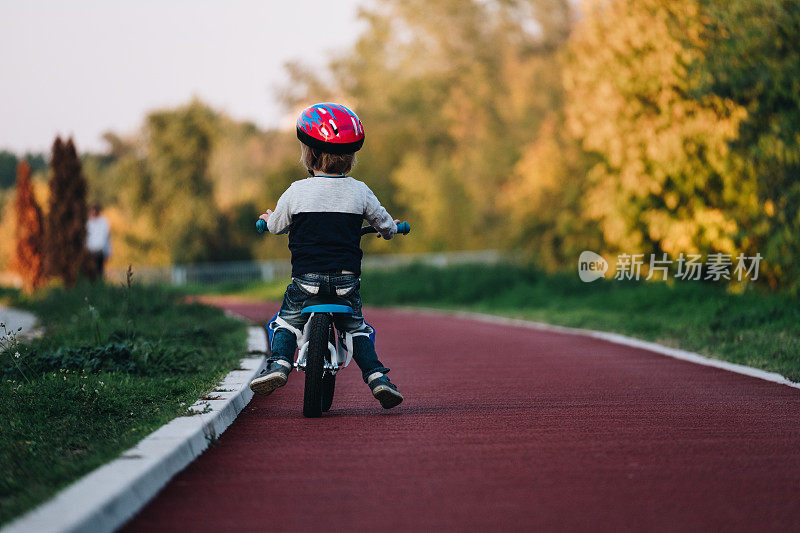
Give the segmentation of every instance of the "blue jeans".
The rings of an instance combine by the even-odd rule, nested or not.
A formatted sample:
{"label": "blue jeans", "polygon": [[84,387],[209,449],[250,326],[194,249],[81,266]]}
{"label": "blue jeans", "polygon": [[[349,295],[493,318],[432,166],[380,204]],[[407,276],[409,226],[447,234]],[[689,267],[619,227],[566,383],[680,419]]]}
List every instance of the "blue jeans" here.
{"label": "blue jeans", "polygon": [[[287,286],[282,305],[278,315],[296,329],[302,331],[310,315],[300,313],[308,297],[320,295],[335,295],[345,298],[354,312],[350,315],[334,314],[334,323],[338,331],[354,333],[372,333],[372,328],[364,322],[362,314],[362,302],[359,294],[360,280],[355,274],[332,273],[309,273],[293,277],[292,283]],[[364,380],[374,372],[386,373],[390,371],[378,360],[373,341],[367,336],[359,335],[353,337],[353,359],[360,368]],[[274,333],[269,361],[280,359],[292,362],[297,348],[297,339],[294,333],[288,329],[279,327]]]}

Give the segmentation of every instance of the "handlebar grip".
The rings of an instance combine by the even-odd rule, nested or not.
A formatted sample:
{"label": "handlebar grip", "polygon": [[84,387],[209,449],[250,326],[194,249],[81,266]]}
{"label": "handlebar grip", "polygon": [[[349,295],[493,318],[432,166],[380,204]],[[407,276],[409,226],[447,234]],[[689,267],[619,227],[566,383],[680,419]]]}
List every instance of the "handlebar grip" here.
{"label": "handlebar grip", "polygon": [[264,233],[268,230],[267,223],[266,221],[260,218],[259,218],[256,223],[256,228],[259,234]]}
{"label": "handlebar grip", "polygon": [[[397,233],[406,235],[410,232],[411,228],[408,222],[402,222],[397,225]],[[361,227],[361,232],[362,236],[368,234],[374,233],[378,233],[378,230],[372,226],[367,226]]]}

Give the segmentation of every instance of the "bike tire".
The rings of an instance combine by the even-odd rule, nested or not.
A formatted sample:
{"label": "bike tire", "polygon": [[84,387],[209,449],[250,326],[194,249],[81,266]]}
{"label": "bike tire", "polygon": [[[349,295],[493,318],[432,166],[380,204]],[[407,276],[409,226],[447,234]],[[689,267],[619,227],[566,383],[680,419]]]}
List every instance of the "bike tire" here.
{"label": "bike tire", "polygon": [[322,412],[323,380],[325,358],[328,353],[328,342],[330,327],[330,317],[326,312],[312,315],[310,327],[305,372],[305,385],[303,411],[303,416],[311,418],[321,417]]}
{"label": "bike tire", "polygon": [[335,388],[335,375],[326,373],[323,377],[322,384],[322,412],[328,412],[331,408],[333,400]]}

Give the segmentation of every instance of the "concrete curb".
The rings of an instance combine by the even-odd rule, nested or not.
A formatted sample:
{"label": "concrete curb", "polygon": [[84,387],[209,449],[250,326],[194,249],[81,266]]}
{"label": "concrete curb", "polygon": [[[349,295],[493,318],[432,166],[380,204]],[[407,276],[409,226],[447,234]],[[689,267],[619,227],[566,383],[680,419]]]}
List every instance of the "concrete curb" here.
{"label": "concrete curb", "polygon": [[401,309],[414,313],[447,314],[453,316],[509,326],[514,326],[545,331],[577,335],[599,339],[609,342],[637,348],[700,365],[713,367],[795,388],[800,389],[800,383],[794,382],[778,373],[707,357],[694,352],[664,346],[653,342],[645,341],[619,334],[595,330],[584,329],[553,325],[545,323],[505,317],[474,312],[439,310],[440,309],[406,307]]}
{"label": "concrete curb", "polygon": [[[110,532],[118,528],[131,518],[166,485],[170,479],[204,451],[232,422],[254,395],[247,385],[264,366],[266,358],[259,356],[242,359],[240,368],[229,373],[208,400],[199,400],[190,407],[198,414],[174,419],[145,438],[134,447],[126,451],[117,459],[93,471],[66,488],[51,499],[3,528],[0,533],[43,532]],[[247,347],[251,352],[263,352],[267,346],[263,328],[250,327]]]}

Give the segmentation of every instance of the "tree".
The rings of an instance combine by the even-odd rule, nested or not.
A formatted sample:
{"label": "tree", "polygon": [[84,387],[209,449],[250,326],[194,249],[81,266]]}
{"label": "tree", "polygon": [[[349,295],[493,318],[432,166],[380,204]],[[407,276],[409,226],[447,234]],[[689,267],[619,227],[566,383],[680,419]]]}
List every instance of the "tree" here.
{"label": "tree", "polygon": [[45,245],[48,273],[61,278],[67,287],[73,287],[77,279],[79,271],[86,261],[87,255],[85,246],[86,236],[87,208],[86,202],[87,188],[82,172],[81,164],[71,137],[65,144],[58,136],[53,145],[51,161],[52,175],[49,182],[49,210],[47,218]]}
{"label": "tree", "polygon": [[738,185],[753,200],[740,210],[738,218],[741,231],[738,240],[743,251],[750,255],[761,253],[764,257],[763,274],[774,288],[792,288],[796,292],[800,292],[800,202],[800,89],[797,81],[800,77],[800,4],[792,0],[763,0],[756,2],[745,0],[708,1],[709,20],[703,35],[708,44],[703,62],[694,66],[701,81],[695,95],[699,98],[711,93],[729,99],[747,111],[747,117],[741,122],[736,139],[731,142],[732,154],[738,158],[740,179]]}
{"label": "tree", "polygon": [[214,242],[219,229],[218,220],[219,214],[213,201],[213,185],[209,178],[208,170],[218,118],[208,107],[195,100],[188,105],[175,110],[154,112],[147,117],[146,127],[147,141],[146,171],[149,199],[148,211],[157,228],[167,236],[166,246],[174,263],[194,262],[213,259],[215,247]]}
{"label": "tree", "polygon": [[699,0],[664,2],[660,0],[615,0],[608,2],[592,1],[569,42],[565,74],[567,124],[586,151],[595,154],[600,161],[587,174],[590,181],[586,205],[588,215],[599,223],[608,251],[690,253],[717,251],[732,254],[737,250],[736,238],[740,228],[737,213],[753,199],[750,185],[741,182],[729,147],[747,111],[729,99],[712,93],[696,96],[697,78],[690,67],[703,62],[705,43],[702,34],[707,17]]}
{"label": "tree", "polygon": [[659,0],[597,0],[588,3],[585,15],[570,38],[564,74],[567,98],[566,111],[570,133],[600,160],[590,171],[586,210],[598,223],[610,251],[688,253],[763,254],[759,279],[767,279],[772,287],[800,290],[800,241],[795,237],[800,230],[800,149],[800,94],[797,83],[800,70],[800,4],[787,0],[681,0],[670,2]]}
{"label": "tree", "polygon": [[[5,189],[13,186],[15,179],[17,170],[17,166],[20,159],[12,152],[5,150],[0,150],[0,189]],[[42,153],[26,153],[22,158],[26,161],[29,166],[32,173],[46,169],[46,162]]]}
{"label": "tree", "polygon": [[589,183],[585,175],[593,162],[580,147],[578,142],[568,134],[563,126],[563,117],[554,112],[542,125],[534,141],[526,146],[510,180],[499,197],[499,204],[507,213],[507,225],[512,245],[547,270],[557,270],[572,264],[583,250],[602,250],[602,235],[593,221],[587,216],[585,200],[589,191]]}
{"label": "tree", "polygon": [[21,275],[24,291],[30,293],[42,286],[45,280],[43,250],[44,227],[41,209],[36,201],[31,181],[31,169],[29,164],[24,160],[19,163],[17,171],[17,186],[15,204],[16,221],[15,236],[15,250],[12,262],[13,268]]}
{"label": "tree", "polygon": [[16,155],[3,149],[0,153],[0,188],[7,188],[12,186],[14,182],[15,171],[18,165],[18,161]]}
{"label": "tree", "polygon": [[[139,133],[123,137],[110,133],[104,136],[108,146],[106,153],[84,155],[82,160],[91,198],[105,206],[104,214],[109,220],[114,238],[113,266],[146,265],[241,259],[257,256],[265,258],[285,255],[285,241],[260,237],[254,230],[253,223],[258,213],[273,205],[289,184],[306,173],[298,163],[299,153],[298,142],[293,131],[261,131],[253,124],[237,121],[196,100],[172,109],[157,110],[148,114]],[[253,211],[258,206],[253,220],[246,219]]]}
{"label": "tree", "polygon": [[512,174],[524,145],[534,140],[541,123],[560,100],[560,73],[556,52],[569,33],[570,9],[568,0],[440,0],[382,0],[360,14],[367,27],[351,50],[333,60],[321,76],[299,64],[290,65],[291,89],[286,94],[288,105],[297,107],[332,97],[352,106],[365,124],[366,140],[355,175],[364,177],[393,214],[410,216],[423,223],[416,226],[416,238],[399,244],[406,247],[451,249],[496,246],[508,241],[505,213],[497,208],[497,196]]}

